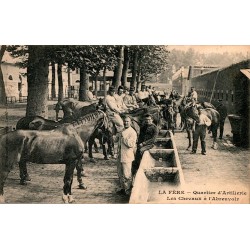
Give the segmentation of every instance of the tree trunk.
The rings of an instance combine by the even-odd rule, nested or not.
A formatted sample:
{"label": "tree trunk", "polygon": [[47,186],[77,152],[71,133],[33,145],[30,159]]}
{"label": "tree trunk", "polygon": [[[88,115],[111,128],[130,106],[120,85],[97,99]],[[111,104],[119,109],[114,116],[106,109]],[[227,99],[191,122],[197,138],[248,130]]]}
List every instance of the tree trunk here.
{"label": "tree trunk", "polygon": [[29,46],[29,54],[27,70],[28,93],[27,102],[26,112],[26,116],[41,116],[47,118],[48,116],[48,109],[47,105],[48,93],[48,83],[49,63],[45,55],[46,46],[39,46]]}
{"label": "tree trunk", "polygon": [[67,70],[68,80],[68,87],[72,86],[71,85],[71,78],[70,73],[70,69],[68,66]]}
{"label": "tree trunk", "polygon": [[139,54],[138,50],[135,50],[133,56],[133,62],[132,73],[132,77],[130,85],[130,87],[135,87],[136,83],[137,70],[138,66],[138,52]]}
{"label": "tree trunk", "polygon": [[62,101],[64,96],[63,93],[63,86],[62,71],[62,64],[60,63],[58,63],[57,73],[58,75],[58,101]]}
{"label": "tree trunk", "polygon": [[113,80],[113,87],[114,85],[117,91],[119,85],[120,85],[122,73],[124,53],[124,46],[120,46],[119,50],[118,59],[118,64],[115,68]]}
{"label": "tree trunk", "polygon": [[136,86],[136,90],[139,91],[141,87],[140,85],[141,81],[141,60],[138,60],[137,72],[136,81],[137,82]]}
{"label": "tree trunk", "polygon": [[97,72],[95,76],[94,84],[95,88],[95,95],[97,99],[97,86],[98,88],[97,84],[99,72]]}
{"label": "tree trunk", "polygon": [[67,70],[68,82],[67,91],[66,91],[68,98],[71,97],[71,73],[70,75],[71,69],[70,70],[69,66],[68,64]]}
{"label": "tree trunk", "polygon": [[121,82],[122,86],[124,86],[128,87],[127,84],[127,75],[129,67],[129,54],[128,47],[125,47],[124,52],[124,61],[122,71]]}
{"label": "tree trunk", "polygon": [[87,95],[86,91],[87,93],[88,82],[88,78],[87,74],[86,69],[85,67],[81,67],[80,70],[80,78],[79,95],[79,101],[86,101],[87,99]]}
{"label": "tree trunk", "polygon": [[52,62],[52,76],[51,91],[51,95],[52,99],[56,98],[56,94],[55,83],[55,64],[56,63]]}
{"label": "tree trunk", "polygon": [[6,103],[6,96],[5,85],[3,77],[2,68],[1,70],[2,59],[6,49],[6,45],[2,45],[0,48],[0,104],[1,104],[5,105]]}
{"label": "tree trunk", "polygon": [[104,103],[106,100],[107,93],[106,86],[106,66],[103,71],[103,78],[104,92]]}

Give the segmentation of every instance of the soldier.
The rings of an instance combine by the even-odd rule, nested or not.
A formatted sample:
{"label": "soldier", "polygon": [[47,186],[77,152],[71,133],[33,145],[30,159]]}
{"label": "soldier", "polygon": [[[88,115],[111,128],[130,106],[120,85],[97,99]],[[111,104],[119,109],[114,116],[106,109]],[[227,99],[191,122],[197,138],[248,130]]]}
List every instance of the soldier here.
{"label": "soldier", "polygon": [[132,167],[132,163],[134,160],[134,154],[136,147],[137,138],[137,134],[133,128],[131,126],[131,120],[129,116],[125,116],[123,122],[124,120],[124,130],[120,133],[118,135],[118,147],[117,170],[121,188],[117,193],[118,194],[126,195],[130,195],[132,183],[132,175],[131,171]]}
{"label": "soldier", "polygon": [[159,132],[157,127],[153,122],[152,116],[148,114],[147,114],[144,119],[145,119],[143,124],[141,128],[140,129],[140,133],[137,144],[137,149],[135,157],[135,161],[133,163],[132,172],[133,176],[135,175],[139,167],[143,153],[147,150],[148,150],[154,147],[154,144],[157,137],[158,133]]}
{"label": "soldier", "polygon": [[125,105],[130,109],[132,110],[140,107],[138,105],[136,99],[136,98],[134,94],[134,89],[135,88],[131,87],[128,94],[125,95],[123,100],[124,100]]}
{"label": "soldier", "polygon": [[211,125],[211,121],[206,115],[202,114],[202,110],[203,108],[204,107],[200,106],[196,109],[198,109],[199,117],[199,121],[195,126],[195,130],[193,136],[193,145],[191,154],[196,154],[197,149],[198,145],[199,137],[201,141],[202,155],[206,155],[206,144],[205,140],[206,136],[206,128],[210,126]]}
{"label": "soldier", "polygon": [[114,86],[110,86],[107,97],[106,96],[107,111],[108,112],[106,112],[109,118],[116,126],[118,132],[122,131],[124,127],[123,125],[123,121],[121,117],[120,116],[121,110],[118,106],[116,100],[114,96],[115,92],[115,88]]}

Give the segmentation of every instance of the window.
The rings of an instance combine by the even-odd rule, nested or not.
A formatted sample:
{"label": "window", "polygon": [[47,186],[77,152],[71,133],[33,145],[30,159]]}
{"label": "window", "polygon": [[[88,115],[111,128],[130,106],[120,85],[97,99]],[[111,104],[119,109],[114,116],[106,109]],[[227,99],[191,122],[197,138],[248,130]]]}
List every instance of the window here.
{"label": "window", "polygon": [[218,89],[217,94],[217,99],[220,99],[220,93]]}
{"label": "window", "polygon": [[223,101],[224,97],[224,94],[222,89],[221,94],[221,98]]}
{"label": "window", "polygon": [[234,93],[235,92],[231,91],[231,101],[233,104],[234,100]]}
{"label": "window", "polygon": [[228,101],[228,89],[226,92],[226,101]]}

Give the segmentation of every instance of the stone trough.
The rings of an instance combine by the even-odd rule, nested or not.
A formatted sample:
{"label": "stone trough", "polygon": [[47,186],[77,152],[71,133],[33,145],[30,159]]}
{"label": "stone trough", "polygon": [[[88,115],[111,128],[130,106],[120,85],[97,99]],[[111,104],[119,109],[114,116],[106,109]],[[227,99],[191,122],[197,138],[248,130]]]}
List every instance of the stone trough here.
{"label": "stone trough", "polygon": [[168,190],[180,190],[184,185],[184,178],[177,150],[172,132],[168,131],[161,131],[158,137],[154,148],[144,152],[141,162],[140,166],[135,177],[133,187],[131,194],[129,203],[134,204],[159,203],[168,203],[163,194],[162,196],[158,194],[164,191],[164,192],[168,193]]}

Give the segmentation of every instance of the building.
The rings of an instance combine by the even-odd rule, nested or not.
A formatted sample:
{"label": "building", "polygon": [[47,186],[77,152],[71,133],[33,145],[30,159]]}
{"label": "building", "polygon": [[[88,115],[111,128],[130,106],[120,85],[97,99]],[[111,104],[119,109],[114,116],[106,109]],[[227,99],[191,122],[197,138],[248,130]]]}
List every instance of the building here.
{"label": "building", "polygon": [[187,68],[182,67],[173,74],[172,79],[172,86],[173,90],[177,91],[180,95],[187,95],[190,90],[190,83],[188,79],[188,75],[189,71]]}

